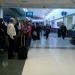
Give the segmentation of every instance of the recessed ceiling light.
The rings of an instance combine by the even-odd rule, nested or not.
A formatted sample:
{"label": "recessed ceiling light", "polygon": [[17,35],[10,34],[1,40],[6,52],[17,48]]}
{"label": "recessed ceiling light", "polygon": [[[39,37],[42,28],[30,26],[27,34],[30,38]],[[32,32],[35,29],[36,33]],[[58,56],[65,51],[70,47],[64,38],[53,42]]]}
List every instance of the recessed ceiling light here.
{"label": "recessed ceiling light", "polygon": [[28,11],[27,8],[23,8],[23,9],[26,13]]}

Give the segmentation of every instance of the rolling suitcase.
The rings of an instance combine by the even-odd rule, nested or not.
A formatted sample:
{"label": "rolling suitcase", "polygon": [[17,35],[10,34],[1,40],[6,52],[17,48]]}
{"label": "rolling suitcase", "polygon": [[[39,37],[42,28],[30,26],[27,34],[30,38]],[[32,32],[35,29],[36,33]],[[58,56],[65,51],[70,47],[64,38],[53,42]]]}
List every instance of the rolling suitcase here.
{"label": "rolling suitcase", "polygon": [[27,58],[28,50],[26,46],[25,45],[25,35],[21,35],[21,46],[19,47],[18,54],[18,59],[22,59],[20,60],[25,59]]}

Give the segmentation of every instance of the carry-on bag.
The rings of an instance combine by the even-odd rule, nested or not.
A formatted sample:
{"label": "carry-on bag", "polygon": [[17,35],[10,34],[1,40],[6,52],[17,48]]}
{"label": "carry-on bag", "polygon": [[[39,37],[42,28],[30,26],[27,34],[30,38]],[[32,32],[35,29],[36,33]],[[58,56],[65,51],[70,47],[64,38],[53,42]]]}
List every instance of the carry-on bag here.
{"label": "carry-on bag", "polygon": [[21,44],[18,51],[18,59],[26,59],[27,58],[28,50],[26,46],[25,45],[25,35],[21,35]]}

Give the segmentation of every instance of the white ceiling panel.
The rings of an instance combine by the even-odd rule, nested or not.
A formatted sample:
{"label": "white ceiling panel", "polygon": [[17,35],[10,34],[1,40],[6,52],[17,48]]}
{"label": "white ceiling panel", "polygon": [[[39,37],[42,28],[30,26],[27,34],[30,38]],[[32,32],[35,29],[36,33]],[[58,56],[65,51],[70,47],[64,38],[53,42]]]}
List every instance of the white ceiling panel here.
{"label": "white ceiling panel", "polygon": [[52,10],[53,9],[40,9],[36,8],[38,9],[32,8],[34,9],[28,8],[28,11],[32,11],[34,16],[38,16],[39,18],[39,16],[43,18],[44,16],[48,14],[48,12]]}
{"label": "white ceiling panel", "polygon": [[54,7],[52,8],[58,8],[58,7],[62,8],[66,7],[64,8],[69,7],[75,7],[75,0],[0,0],[0,6],[9,7],[48,7],[46,8],[50,7],[48,8],[52,7],[50,8]]}

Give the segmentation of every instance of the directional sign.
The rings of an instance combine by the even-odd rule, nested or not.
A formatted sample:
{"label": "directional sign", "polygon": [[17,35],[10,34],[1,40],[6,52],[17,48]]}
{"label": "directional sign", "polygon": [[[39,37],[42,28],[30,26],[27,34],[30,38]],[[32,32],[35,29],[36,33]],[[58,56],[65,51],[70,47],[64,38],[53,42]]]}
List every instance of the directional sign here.
{"label": "directional sign", "polygon": [[62,16],[66,16],[67,14],[67,12],[66,11],[62,11],[61,14]]}
{"label": "directional sign", "polygon": [[9,22],[9,19],[12,17],[8,16],[3,16],[3,20],[6,22]]}
{"label": "directional sign", "polygon": [[32,19],[33,15],[33,12],[26,12],[26,17],[31,17]]}

